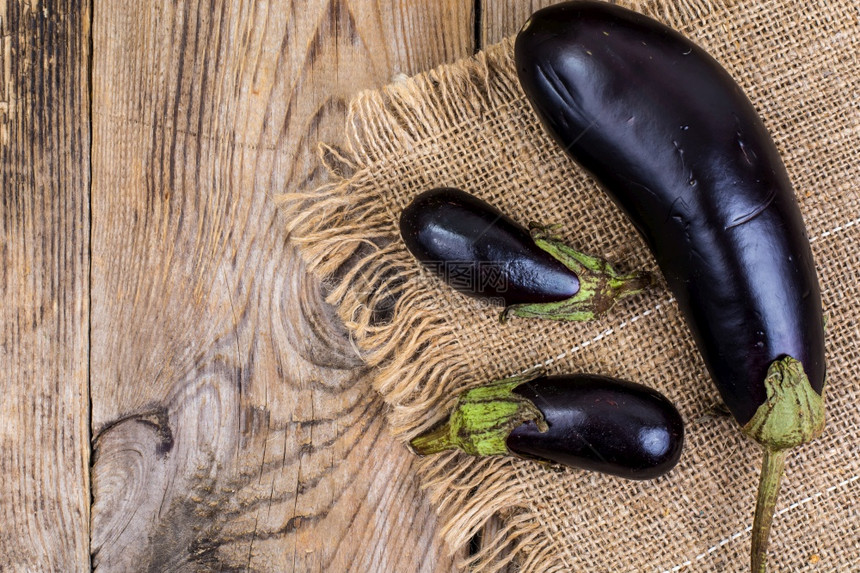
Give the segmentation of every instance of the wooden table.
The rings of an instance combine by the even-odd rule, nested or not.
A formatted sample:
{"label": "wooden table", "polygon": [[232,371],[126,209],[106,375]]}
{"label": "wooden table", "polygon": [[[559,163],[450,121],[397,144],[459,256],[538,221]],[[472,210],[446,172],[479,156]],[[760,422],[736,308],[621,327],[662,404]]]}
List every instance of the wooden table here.
{"label": "wooden table", "polygon": [[538,2],[507,0],[435,1],[284,0],[280,1],[110,0],[83,2],[0,0],[0,149],[2,181],[2,374],[0,385],[0,570],[102,570],[451,571],[459,559],[437,541],[438,522],[412,474],[412,456],[386,432],[384,407],[340,325],[291,246],[272,198],[281,191],[318,185],[326,179],[316,159],[317,142],[340,143],[350,95],[465,56],[516,31]]}

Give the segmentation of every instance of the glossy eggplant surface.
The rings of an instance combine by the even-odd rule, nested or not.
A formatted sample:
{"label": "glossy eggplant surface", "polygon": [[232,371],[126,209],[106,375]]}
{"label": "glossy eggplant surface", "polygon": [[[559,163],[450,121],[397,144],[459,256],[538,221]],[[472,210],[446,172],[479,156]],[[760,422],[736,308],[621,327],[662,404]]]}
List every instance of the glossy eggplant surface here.
{"label": "glossy eggplant surface", "polygon": [[603,259],[576,251],[565,244],[554,233],[552,228],[533,224],[526,229],[492,206],[470,194],[456,188],[436,188],[418,195],[402,212],[399,223],[401,236],[409,251],[425,266],[456,290],[470,296],[491,301],[505,308],[500,317],[504,321],[508,315],[571,321],[589,321],[609,310],[618,299],[636,294],[651,284],[653,277],[647,272],[621,274]]}
{"label": "glossy eggplant surface", "polygon": [[580,285],[577,275],[535,244],[528,230],[492,206],[472,195],[455,188],[438,188],[423,193],[416,197],[402,213],[400,220],[401,235],[407,247],[416,258],[458,291],[473,297],[497,299],[508,305],[559,301],[572,297],[579,291]]}
{"label": "glossy eggplant surface", "polygon": [[546,431],[542,433],[534,422],[529,421],[513,429],[507,439],[508,448],[518,455],[632,479],[651,479],[664,474],[676,465],[682,451],[683,439],[683,422],[676,408],[661,394],[643,385],[591,374],[542,377],[516,387],[514,392],[535,404],[542,414],[547,425]]}
{"label": "glossy eggplant surface", "polygon": [[642,385],[598,375],[578,374],[550,376],[533,375],[508,378],[469,390],[461,394],[453,411],[445,421],[410,442],[413,450],[424,455],[456,448],[474,455],[512,455],[541,462],[600,472],[634,480],[652,479],[665,474],[675,466],[682,452],[684,431],[682,419],[674,405],[660,393]]}
{"label": "glossy eggplant surface", "polygon": [[756,109],[725,69],[693,42],[655,20],[609,3],[580,1],[555,5],[535,13],[519,33],[514,50],[520,84],[546,130],[573,159],[594,175],[646,239],[684,315],[720,394],[745,433],[766,447],[752,537],[751,569],[765,571],[765,549],[787,449],[820,436],[824,426],[823,390],[825,382],[824,330],[820,290],[806,231],[784,164]]}
{"label": "glossy eggplant surface", "polygon": [[546,129],[569,154],[598,179],[646,239],[685,316],[724,400],[740,424],[747,424],[766,397],[763,381],[771,362],[788,355],[801,362],[813,388],[820,394],[824,384],[824,338],[820,290],[806,232],[783,162],[755,109],[728,73],[707,53],[680,34],[644,16],[617,6],[596,2],[570,2],[536,12],[516,40],[516,63],[521,84]]}

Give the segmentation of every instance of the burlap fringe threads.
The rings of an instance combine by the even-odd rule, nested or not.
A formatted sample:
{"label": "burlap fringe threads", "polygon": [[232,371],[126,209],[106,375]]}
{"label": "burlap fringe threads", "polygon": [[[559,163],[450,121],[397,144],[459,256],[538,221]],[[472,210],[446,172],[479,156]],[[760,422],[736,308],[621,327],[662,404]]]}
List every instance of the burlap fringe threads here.
{"label": "burlap fringe threads", "polygon": [[[456,393],[468,384],[483,383],[469,372],[459,344],[447,321],[436,312],[427,310],[439,295],[415,279],[421,271],[399,241],[395,217],[370,193],[360,194],[357,190],[370,188],[355,183],[373,177],[374,165],[413,148],[416,143],[475,117],[479,109],[504,106],[522,96],[515,77],[498,74],[497,63],[511,58],[512,40],[495,46],[458,66],[437,69],[378,91],[360,93],[350,105],[346,150],[321,145],[321,158],[333,182],[312,192],[286,193],[277,200],[288,213],[286,227],[293,243],[298,245],[310,271],[322,277],[328,290],[327,301],[337,309],[365,363],[376,369],[374,387],[392,407],[388,420],[395,435],[404,440],[427,429],[452,406]],[[521,568],[553,571],[559,567],[550,539],[541,530],[537,517],[523,504],[524,494],[513,470],[505,468],[512,460],[473,460],[453,453],[424,459],[418,466],[419,476],[441,518],[443,538],[452,552],[466,546],[493,516],[502,515],[503,524],[490,539],[483,537],[480,551],[459,565],[465,569],[494,573],[516,559]],[[437,97],[436,101],[414,99],[416,91]],[[493,90],[489,89],[489,76],[493,75]]]}
{"label": "burlap fringe threads", "polygon": [[[356,348],[368,366],[375,368],[374,387],[391,407],[389,422],[394,434],[403,441],[430,427],[452,407],[456,394],[469,385],[484,383],[468,370],[463,352],[448,319],[432,308],[438,293],[414,279],[422,272],[399,240],[396,214],[388,211],[369,188],[380,163],[395,161],[421,143],[473,120],[484,109],[500,109],[523,97],[513,70],[513,39],[509,39],[453,66],[445,66],[375,91],[362,92],[350,103],[345,150],[321,145],[319,155],[333,182],[314,191],[286,193],[276,199],[287,213],[287,230],[293,243],[298,245],[310,271],[321,277],[329,290],[327,298],[346,325]],[[480,551],[459,565],[464,569],[496,573],[513,561],[523,570],[562,571],[567,569],[537,516],[525,502],[526,494],[512,466],[519,461],[506,459],[475,460],[453,453],[425,458],[418,466],[419,476],[441,518],[443,538],[453,552],[465,546],[497,514],[504,523],[488,540],[485,530]],[[632,7],[651,16],[696,19],[712,11],[713,5],[708,0],[685,0],[675,3],[644,1]]]}

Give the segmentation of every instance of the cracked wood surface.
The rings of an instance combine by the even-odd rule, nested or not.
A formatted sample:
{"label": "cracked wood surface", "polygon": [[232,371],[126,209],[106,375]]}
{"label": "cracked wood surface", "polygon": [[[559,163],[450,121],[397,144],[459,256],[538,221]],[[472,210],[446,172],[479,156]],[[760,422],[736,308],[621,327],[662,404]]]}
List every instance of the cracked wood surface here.
{"label": "cracked wood surface", "polygon": [[0,204],[0,298],[0,364],[0,570],[35,571],[72,571],[89,564],[89,507],[88,348],[89,110],[88,75],[90,15],[87,5],[53,1],[37,3],[0,0],[0,179],[3,195]]}
{"label": "cracked wood surface", "polygon": [[93,29],[93,267],[92,290],[93,564],[96,570],[451,571],[455,558],[434,539],[438,524],[412,473],[413,457],[386,433],[383,406],[337,320],[323,302],[319,283],[308,275],[286,238],[272,200],[274,193],[324,182],[315,153],[318,141],[341,142],[348,98],[357,90],[382,85],[398,73],[411,74],[470,54],[473,46],[471,6],[456,2],[216,2],[97,1]]}
{"label": "cracked wood surface", "polygon": [[20,570],[84,570],[449,571],[458,561],[436,538],[439,525],[412,472],[413,457],[386,431],[383,406],[341,326],[286,238],[271,198],[281,190],[318,185],[326,179],[315,156],[317,141],[339,143],[350,95],[389,82],[397,73],[413,74],[459,58],[518,29],[532,5],[515,1],[437,2],[319,0],[267,2],[166,1],[67,3],[0,0],[0,155],[2,159],[3,357],[6,367],[0,390],[0,562]]}

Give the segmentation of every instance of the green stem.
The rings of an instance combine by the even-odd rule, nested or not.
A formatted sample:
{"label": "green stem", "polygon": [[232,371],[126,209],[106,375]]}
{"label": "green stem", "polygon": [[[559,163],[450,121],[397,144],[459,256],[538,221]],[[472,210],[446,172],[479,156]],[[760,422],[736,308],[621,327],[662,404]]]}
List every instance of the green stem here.
{"label": "green stem", "polygon": [[432,454],[451,449],[457,449],[471,455],[481,456],[510,454],[506,442],[508,436],[514,428],[528,421],[535,423],[540,431],[547,431],[547,425],[542,413],[532,402],[514,392],[515,388],[540,376],[540,371],[499,380],[465,391],[459,395],[455,406],[445,421],[411,440],[410,445],[415,453],[422,455]]}
{"label": "green stem", "polygon": [[743,432],[757,441],[765,450],[759,486],[757,504],[752,531],[751,565],[753,573],[763,573],[766,569],[767,545],[787,452],[791,449],[814,439],[823,432],[825,419],[823,398],[813,389],[801,363],[789,355],[770,363],[764,382],[767,398],[759,407],[754,415],[743,427]]}
{"label": "green stem", "polygon": [[451,430],[447,419],[445,422],[414,438],[410,441],[410,445],[414,452],[419,455],[429,455],[452,449],[456,449],[457,445],[451,440]]}
{"label": "green stem", "polygon": [[786,458],[788,450],[772,451],[766,448],[764,452],[763,462],[759,485],[757,502],[752,530],[751,573],[766,573],[767,548],[769,536],[773,519],[776,501],[778,496]]}
{"label": "green stem", "polygon": [[593,320],[605,313],[620,299],[637,294],[652,285],[654,281],[653,275],[644,271],[627,274],[621,274],[608,262],[602,258],[581,253],[564,244],[554,232],[554,227],[546,227],[531,223],[530,228],[531,235],[536,245],[571,270],[579,279],[579,289],[575,295],[567,299],[553,302],[510,305],[501,312],[500,321],[505,322],[510,315],[527,318],[541,318],[566,321],[588,321]]}
{"label": "green stem", "polygon": [[646,271],[641,271],[618,277],[610,280],[609,284],[614,294],[614,298],[618,299],[637,294],[653,285],[655,281],[654,276]]}

